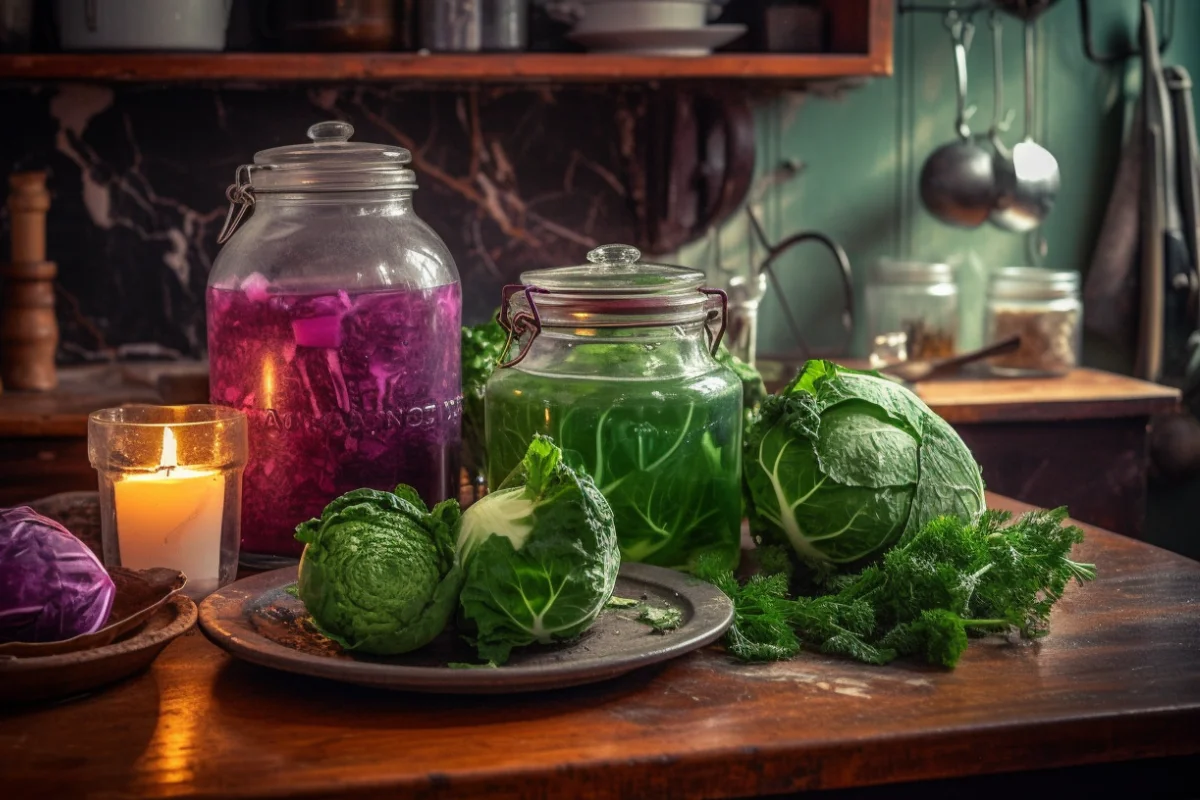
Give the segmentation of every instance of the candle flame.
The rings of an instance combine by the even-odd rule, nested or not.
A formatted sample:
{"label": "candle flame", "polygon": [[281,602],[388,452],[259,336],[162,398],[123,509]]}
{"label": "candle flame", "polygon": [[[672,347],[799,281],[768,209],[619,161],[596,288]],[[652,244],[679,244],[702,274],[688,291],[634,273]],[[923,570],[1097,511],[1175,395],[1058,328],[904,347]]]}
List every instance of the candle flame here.
{"label": "candle flame", "polygon": [[172,469],[178,467],[177,440],[170,427],[165,427],[164,431],[162,452],[160,460],[160,469]]}

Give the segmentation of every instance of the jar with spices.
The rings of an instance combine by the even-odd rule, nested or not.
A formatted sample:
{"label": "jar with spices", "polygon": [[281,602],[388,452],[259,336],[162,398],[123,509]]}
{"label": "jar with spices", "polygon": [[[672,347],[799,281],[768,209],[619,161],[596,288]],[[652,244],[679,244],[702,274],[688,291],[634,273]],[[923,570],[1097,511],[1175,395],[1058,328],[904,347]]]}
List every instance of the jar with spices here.
{"label": "jar with spices", "polygon": [[731,568],[737,564],[740,547],[742,392],[738,376],[713,358],[725,327],[726,295],[703,285],[703,273],[672,266],[642,263],[637,248],[610,244],[588,253],[589,264],[524,272],[521,285],[506,287],[501,322],[511,333],[510,348],[487,383],[485,408],[489,487],[497,487],[522,458],[534,434],[548,435],[563,448],[567,460],[590,475],[613,509],[623,559],[687,570],[702,554],[713,553]]}
{"label": "jar with spices", "polygon": [[985,336],[990,343],[1016,335],[1021,338],[1018,350],[990,359],[988,363],[993,373],[1004,376],[1049,376],[1065,374],[1078,365],[1081,345],[1083,311],[1080,296],[1080,275],[1073,271],[1057,271],[1034,267],[1007,267],[995,271],[990,277],[985,322]]}
{"label": "jar with spices", "polygon": [[959,324],[959,295],[953,266],[943,263],[902,262],[882,259],[866,290],[865,303],[869,342],[885,334],[905,333],[907,358],[912,360],[933,359],[951,356],[955,353]]}

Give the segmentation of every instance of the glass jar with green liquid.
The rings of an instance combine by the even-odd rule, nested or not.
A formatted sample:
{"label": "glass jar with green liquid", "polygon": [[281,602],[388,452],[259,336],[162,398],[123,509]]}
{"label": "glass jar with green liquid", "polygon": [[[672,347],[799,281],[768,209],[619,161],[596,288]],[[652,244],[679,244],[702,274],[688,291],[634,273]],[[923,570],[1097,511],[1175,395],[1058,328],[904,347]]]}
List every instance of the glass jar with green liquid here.
{"label": "glass jar with green liquid", "polygon": [[506,287],[501,322],[511,334],[506,360],[487,383],[485,404],[489,486],[498,486],[522,458],[534,433],[549,436],[564,449],[568,462],[590,475],[613,509],[623,559],[688,570],[702,553],[716,553],[732,568],[740,553],[742,395],[738,376],[713,358],[725,326],[725,297],[721,291],[703,288],[704,274],[679,267],[642,263],[637,248],[610,244],[588,253],[589,264],[525,272],[520,285]]}

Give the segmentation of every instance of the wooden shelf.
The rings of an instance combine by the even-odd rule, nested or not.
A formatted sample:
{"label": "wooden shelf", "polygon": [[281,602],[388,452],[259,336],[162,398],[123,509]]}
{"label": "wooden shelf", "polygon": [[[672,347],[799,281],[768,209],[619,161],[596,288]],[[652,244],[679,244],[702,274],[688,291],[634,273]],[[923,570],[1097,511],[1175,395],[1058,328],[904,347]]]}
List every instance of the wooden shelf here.
{"label": "wooden shelf", "polygon": [[573,53],[456,54],[380,53],[259,53],[163,54],[159,53],[29,54],[0,55],[0,81],[199,82],[346,82],[350,81],[432,83],[599,83],[655,81],[721,80],[799,83],[816,80],[886,77],[892,74],[894,0],[820,0],[827,12],[829,54],[718,53],[702,57],[676,57]]}
{"label": "wooden shelf", "polygon": [[517,54],[423,55],[410,53],[134,54],[29,54],[0,56],[0,80],[70,80],[140,82],[260,81],[264,82],[319,81],[512,82],[588,82],[719,79],[809,80],[883,76],[891,74],[890,51],[887,56],[850,54],[793,55],[757,54],[719,54],[696,58],[591,54],[523,53]]}

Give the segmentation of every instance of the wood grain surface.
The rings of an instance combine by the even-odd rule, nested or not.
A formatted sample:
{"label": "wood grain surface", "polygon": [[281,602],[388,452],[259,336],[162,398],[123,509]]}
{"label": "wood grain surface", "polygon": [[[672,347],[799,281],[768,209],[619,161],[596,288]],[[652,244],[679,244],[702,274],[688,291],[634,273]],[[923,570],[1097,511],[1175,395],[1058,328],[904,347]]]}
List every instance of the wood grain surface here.
{"label": "wood grain surface", "polygon": [[87,438],[87,416],[95,410],[130,403],[161,403],[161,396],[154,385],[137,380],[136,371],[113,364],[62,368],[58,370],[59,386],[51,392],[6,392],[0,395],[0,438],[70,437]]}
{"label": "wood grain surface", "polygon": [[[236,662],[194,631],[173,643],[147,673],[105,692],[57,707],[5,713],[0,719],[0,797],[262,797],[447,798],[492,797],[684,798],[744,796],[1200,753],[1200,564],[1115,534],[1091,529],[1079,555],[1100,566],[1096,583],[1070,589],[1054,614],[1052,635],[1036,644],[975,641],[954,673],[901,663],[880,669],[813,655],[769,665],[740,665],[714,647],[604,684],[530,696],[456,698],[382,692],[296,677]],[[993,506],[1019,507],[992,496]]]}
{"label": "wood grain surface", "polygon": [[517,83],[522,82],[600,82],[630,80],[747,79],[776,80],[804,80],[891,75],[891,53],[885,54],[755,54],[727,53],[697,58],[603,54],[518,53],[510,54],[322,53],[118,55],[68,54],[0,55],[0,79],[39,80],[77,79],[128,82],[192,82],[245,80],[278,82],[311,81],[376,81]]}
{"label": "wood grain surface", "polygon": [[930,381],[916,385],[915,391],[933,410],[951,423],[1053,421],[1144,416],[1171,411],[1178,405],[1180,393],[1177,389],[1097,370],[1080,368],[1061,378],[967,378]]}
{"label": "wood grain surface", "polygon": [[1146,417],[1119,417],[1110,419],[984,423],[955,423],[955,428],[981,466],[986,488],[999,494],[1043,507],[1066,505],[1077,519],[1134,538],[1142,538],[1146,518],[1149,460]]}
{"label": "wood grain surface", "polygon": [[838,52],[816,54],[720,53],[697,58],[581,53],[545,53],[425,54],[406,52],[353,53],[79,54],[0,54],[0,80],[76,80],[154,82],[260,81],[277,82],[310,81],[489,82],[595,82],[655,80],[755,80],[788,82],[827,79],[891,76],[893,69],[894,2],[890,0],[821,0],[829,15],[829,45]]}

